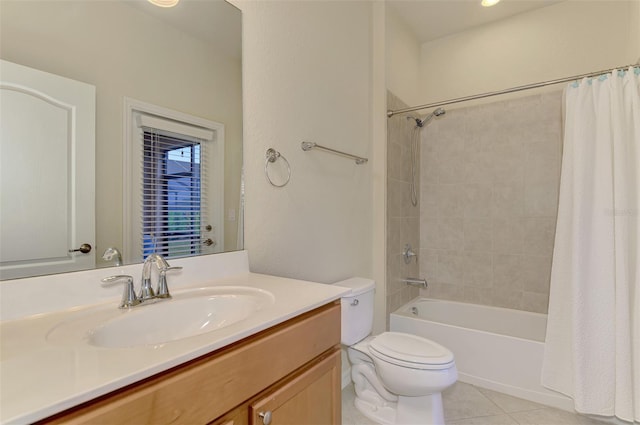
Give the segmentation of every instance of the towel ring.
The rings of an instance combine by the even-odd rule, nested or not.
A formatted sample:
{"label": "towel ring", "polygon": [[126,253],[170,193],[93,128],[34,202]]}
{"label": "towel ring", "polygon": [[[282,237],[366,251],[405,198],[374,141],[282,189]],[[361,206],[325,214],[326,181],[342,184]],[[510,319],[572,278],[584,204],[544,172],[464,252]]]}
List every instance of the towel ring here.
{"label": "towel ring", "polygon": [[[266,157],[264,169],[266,178],[271,185],[275,187],[282,187],[288,184],[291,176],[291,171],[289,163],[286,158],[277,151],[270,147],[266,152],[265,158]],[[269,175],[268,169],[268,165],[275,162],[278,158],[282,158],[286,164],[287,170],[287,177],[285,182],[281,184],[277,184],[272,181]]]}

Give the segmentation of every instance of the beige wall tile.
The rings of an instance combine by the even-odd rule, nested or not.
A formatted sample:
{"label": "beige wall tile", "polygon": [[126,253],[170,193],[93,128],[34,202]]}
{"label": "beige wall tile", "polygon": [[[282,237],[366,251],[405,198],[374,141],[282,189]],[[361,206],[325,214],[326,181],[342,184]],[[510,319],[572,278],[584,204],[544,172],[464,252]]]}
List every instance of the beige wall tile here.
{"label": "beige wall tile", "polygon": [[[416,158],[416,190],[419,201],[417,206],[412,206],[410,198],[410,183],[413,179],[411,172],[412,157],[411,152],[412,138],[422,138],[421,132],[414,132],[415,123],[402,116],[396,116],[388,120],[387,149],[387,243],[387,270],[385,283],[387,292],[387,327],[389,313],[419,294],[418,288],[410,287],[400,281],[407,276],[418,277],[420,264],[414,259],[410,264],[406,264],[402,256],[402,252],[406,244],[410,244],[415,252],[420,254],[420,243],[423,236],[428,242],[436,239],[438,232],[437,222],[432,226],[425,226],[426,232],[421,233],[421,209],[420,200],[421,194],[420,184],[422,180],[431,178],[435,184],[437,180],[437,169],[432,170],[427,159],[423,172],[421,172],[421,150],[434,153],[436,146],[432,143],[425,147],[419,146]],[[389,109],[399,109],[408,106],[392,93],[388,92],[387,100]]]}
{"label": "beige wall tile", "polygon": [[555,236],[556,217],[540,217],[538,218],[528,218],[524,219],[524,246],[523,253],[528,254],[542,256],[552,256]]}
{"label": "beige wall tile", "polygon": [[420,219],[420,245],[425,248],[432,249],[439,249],[440,246],[439,237],[438,221],[437,218],[422,216]]}
{"label": "beige wall tile", "polygon": [[437,220],[438,232],[437,241],[439,245],[433,248],[448,250],[462,250],[464,243],[463,222],[463,218],[449,217],[442,217]]}
{"label": "beige wall tile", "polygon": [[464,151],[464,161],[465,169],[464,182],[468,183],[483,184],[489,184],[493,183],[493,162],[494,156],[492,152],[488,151],[472,152],[474,151]]}
{"label": "beige wall tile", "polygon": [[524,291],[545,294],[549,294],[551,266],[551,257],[544,257],[526,255],[522,257],[523,260],[522,265],[523,287]]}
{"label": "beige wall tile", "polygon": [[438,251],[430,249],[420,249],[419,256],[419,272],[420,277],[426,279],[429,283],[433,281],[437,273],[438,257]]}
{"label": "beige wall tile", "polygon": [[428,252],[429,258],[421,259],[418,274],[429,272],[431,286],[428,291],[432,296],[534,311],[546,310],[548,302],[550,263],[554,241],[561,153],[561,116],[562,92],[553,92],[453,110],[434,122],[422,133],[420,239],[421,247]]}
{"label": "beige wall tile", "polygon": [[453,218],[451,217],[461,218],[464,216],[465,206],[465,196],[464,185],[460,184],[441,184],[435,186],[435,192],[438,205],[437,204],[438,217],[444,217]]}
{"label": "beige wall tile", "polygon": [[523,219],[517,218],[492,218],[493,232],[493,251],[497,253],[510,254],[520,254],[523,250],[524,232]]}
{"label": "beige wall tile", "polygon": [[473,251],[491,253],[493,244],[493,233],[492,220],[489,218],[465,218],[463,223],[464,241],[464,251]]}
{"label": "beige wall tile", "polygon": [[420,217],[429,217],[434,218],[438,217],[439,212],[438,189],[439,186],[436,184],[426,183],[422,183],[420,189]]}
{"label": "beige wall tile", "polygon": [[522,309],[528,311],[546,314],[548,313],[549,295],[548,293],[541,293],[523,292],[522,305]]}
{"label": "beige wall tile", "polygon": [[492,287],[493,279],[492,252],[465,251],[463,255],[463,260],[464,276],[463,281],[464,285],[478,287],[488,288]]}
{"label": "beige wall tile", "polygon": [[497,307],[507,308],[514,309],[522,309],[522,304],[523,292],[518,290],[508,289],[500,289],[493,288],[491,291],[491,299],[490,304]]}
{"label": "beige wall tile", "polygon": [[519,183],[524,180],[524,169],[523,165],[525,153],[525,149],[521,143],[514,142],[510,142],[495,148],[494,153],[492,172],[492,180],[494,184]]}
{"label": "beige wall tile", "polygon": [[524,205],[524,214],[527,216],[531,216],[535,217],[544,216],[548,217],[557,215],[559,187],[548,182],[525,182]]}
{"label": "beige wall tile", "polygon": [[463,285],[464,281],[464,275],[465,259],[460,251],[446,251],[438,254],[438,261],[436,273],[434,280],[439,283],[443,283],[453,285]]}
{"label": "beige wall tile", "polygon": [[432,298],[442,299],[456,301],[464,301],[464,286],[458,285],[450,284],[428,281],[428,288],[425,290],[421,288],[421,295]]}
{"label": "beige wall tile", "polygon": [[430,183],[434,183],[434,184],[438,182],[438,166],[439,162],[437,154],[429,154],[421,153],[420,171],[421,179],[421,184]]}
{"label": "beige wall tile", "polygon": [[505,184],[495,184],[492,188],[490,212],[492,217],[500,218],[519,217],[523,217],[524,207],[524,183],[509,183]]}
{"label": "beige wall tile", "polygon": [[491,184],[486,184],[466,183],[463,188],[464,218],[477,218],[490,217],[492,209],[492,204],[493,190]]}
{"label": "beige wall tile", "polygon": [[524,285],[522,275],[522,255],[500,254],[493,253],[493,288],[497,290],[503,289],[512,290],[523,291]]}

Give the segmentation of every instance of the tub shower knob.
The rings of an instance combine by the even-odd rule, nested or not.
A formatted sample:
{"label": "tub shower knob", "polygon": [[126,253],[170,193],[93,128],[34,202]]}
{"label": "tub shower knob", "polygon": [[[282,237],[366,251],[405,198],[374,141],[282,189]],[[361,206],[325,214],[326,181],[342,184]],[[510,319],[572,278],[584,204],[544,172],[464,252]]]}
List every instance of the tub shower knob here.
{"label": "tub shower knob", "polygon": [[417,254],[413,251],[411,246],[410,244],[406,244],[402,254],[404,259],[405,264],[409,264],[410,263],[412,258],[415,258],[417,263]]}
{"label": "tub shower knob", "polygon": [[264,425],[270,425],[271,423],[272,417],[272,413],[271,411],[268,411],[264,412],[259,412],[258,415],[261,418]]}

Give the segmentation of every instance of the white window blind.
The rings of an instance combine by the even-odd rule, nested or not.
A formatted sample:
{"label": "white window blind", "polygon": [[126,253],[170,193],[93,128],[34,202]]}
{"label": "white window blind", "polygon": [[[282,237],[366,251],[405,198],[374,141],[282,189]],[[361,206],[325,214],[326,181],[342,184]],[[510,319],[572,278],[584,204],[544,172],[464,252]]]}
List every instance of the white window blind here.
{"label": "white window blind", "polygon": [[139,124],[142,132],[141,201],[141,242],[143,259],[155,252],[169,258],[189,256],[201,253],[202,247],[201,238],[202,226],[206,225],[208,216],[207,205],[206,173],[208,168],[206,151],[208,143],[213,137],[213,132],[184,124],[140,114]]}

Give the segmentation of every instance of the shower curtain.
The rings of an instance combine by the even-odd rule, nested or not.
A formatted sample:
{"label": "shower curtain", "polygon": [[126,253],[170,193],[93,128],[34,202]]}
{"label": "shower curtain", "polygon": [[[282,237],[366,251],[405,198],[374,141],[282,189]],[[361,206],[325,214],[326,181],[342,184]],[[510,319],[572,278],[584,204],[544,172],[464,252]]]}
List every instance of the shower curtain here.
{"label": "shower curtain", "polygon": [[614,416],[627,421],[640,421],[640,103],[640,68],[636,67],[568,85],[565,91],[565,125],[558,215],[551,276],[549,311],[542,380],[543,385],[573,398],[576,410],[581,413]]}

